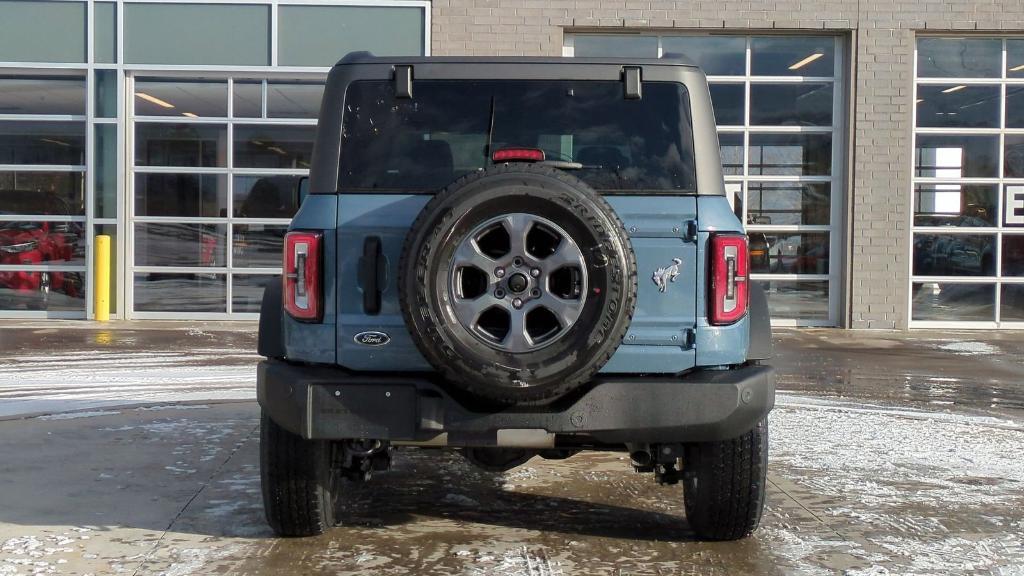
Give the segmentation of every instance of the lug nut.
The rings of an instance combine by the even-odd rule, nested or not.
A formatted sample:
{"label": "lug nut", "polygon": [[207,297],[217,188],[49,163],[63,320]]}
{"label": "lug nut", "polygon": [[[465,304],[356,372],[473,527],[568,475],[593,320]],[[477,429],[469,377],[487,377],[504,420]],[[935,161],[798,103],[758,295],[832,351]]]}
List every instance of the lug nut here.
{"label": "lug nut", "polygon": [[531,276],[535,278],[539,277],[541,273],[541,272],[539,268],[535,268],[531,269]]}
{"label": "lug nut", "polygon": [[494,272],[495,276],[499,278],[503,278],[505,275],[505,269],[501,267],[497,267]]}
{"label": "lug nut", "polygon": [[513,307],[517,309],[521,308],[523,304],[523,301],[519,298],[515,298],[512,302]]}

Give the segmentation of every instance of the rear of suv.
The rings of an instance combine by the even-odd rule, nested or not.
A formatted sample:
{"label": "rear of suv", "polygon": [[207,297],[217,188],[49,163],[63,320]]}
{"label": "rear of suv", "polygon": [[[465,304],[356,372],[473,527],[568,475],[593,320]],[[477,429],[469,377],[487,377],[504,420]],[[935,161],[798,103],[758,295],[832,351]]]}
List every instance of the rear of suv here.
{"label": "rear of suv", "polygon": [[660,483],[683,484],[687,520],[700,538],[725,540],[744,537],[757,527],[763,507],[768,444],[765,419],[774,402],[774,372],[761,362],[770,356],[771,336],[764,293],[749,278],[749,243],[725,196],[716,131],[705,76],[681,57],[644,60],[533,58],[376,58],[364,53],[347,55],[330,73],[322,104],[310,178],[310,189],[285,238],[283,281],[266,290],[260,322],[258,396],[262,410],[261,465],[266,517],[279,536],[313,535],[333,525],[346,482],[369,480],[373,472],[387,470],[396,446],[452,448],[485,469],[505,471],[534,457],[563,459],[586,449],[625,451],[638,472],[652,472]]}

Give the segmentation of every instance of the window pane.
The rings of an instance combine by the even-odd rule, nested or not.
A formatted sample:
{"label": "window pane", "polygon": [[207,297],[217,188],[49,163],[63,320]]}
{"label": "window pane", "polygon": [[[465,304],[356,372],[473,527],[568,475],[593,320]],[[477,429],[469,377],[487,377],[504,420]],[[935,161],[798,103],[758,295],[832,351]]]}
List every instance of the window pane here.
{"label": "window pane", "polygon": [[710,92],[717,125],[744,125],[745,86],[741,83],[737,84],[709,84]]}
{"label": "window pane", "polygon": [[378,56],[422,55],[424,48],[424,9],[419,7],[357,6],[283,6],[279,7],[279,32],[278,49],[280,65],[311,66],[331,66],[342,56],[355,50],[367,50]]}
{"label": "window pane", "polygon": [[994,185],[942,184],[919,184],[915,186],[914,201],[914,226],[951,226],[964,227],[995,226],[998,207],[998,187]]}
{"label": "window pane", "polygon": [[765,289],[769,306],[770,316],[775,319],[828,320],[828,281],[803,281],[757,280]]}
{"label": "window pane", "polygon": [[0,59],[9,62],[56,62],[81,63],[86,61],[86,2],[58,2],[29,0],[25,1],[3,1],[0,23]]}
{"label": "window pane", "polygon": [[43,114],[66,115],[86,115],[86,83],[84,79],[75,79],[44,77],[0,77],[0,114]]}
{"label": "window pane", "polygon": [[[746,38],[741,36],[736,37],[722,36],[663,36],[662,41],[662,54],[680,53],[697,64],[709,75],[745,75],[746,47]],[[576,55],[580,56],[577,39]]]}
{"label": "window pane", "polygon": [[827,175],[831,174],[832,138],[831,134],[750,134],[749,173],[753,175]]}
{"label": "window pane", "polygon": [[774,37],[755,37],[751,39],[752,75],[787,76],[823,76],[830,77],[834,75],[834,55],[835,37],[810,37],[776,36]]}
{"label": "window pane", "polygon": [[1000,87],[996,86],[971,86],[959,84],[949,85],[919,85],[917,89],[917,127],[946,127],[999,128]]}
{"label": "window pane", "polygon": [[967,135],[945,136],[917,134],[916,139],[915,162],[915,175],[919,177],[940,177],[951,178],[974,177],[998,177],[999,136],[985,136]]}
{"label": "window pane", "polygon": [[750,231],[749,235],[752,273],[797,274],[827,274],[829,270],[829,249],[828,234],[823,232],[807,233]]}
{"label": "window pane", "polygon": [[27,271],[5,271],[0,271],[0,310],[55,311],[84,311],[86,304],[85,274],[81,272]]}
{"label": "window pane", "polygon": [[298,187],[301,176],[254,176],[234,176],[233,195],[234,216],[240,218],[282,218],[289,219],[293,217],[298,208]]}
{"label": "window pane", "polygon": [[1002,276],[1024,276],[1024,235],[1012,235],[1008,234],[1003,236],[1002,253]]}
{"label": "window pane", "polygon": [[111,124],[95,124],[95,152],[94,167],[92,174],[94,179],[96,208],[95,217],[106,218],[117,218],[117,125]]}
{"label": "window pane", "polygon": [[95,2],[94,7],[94,60],[99,63],[116,63],[116,19],[115,4],[111,2]]}
{"label": "window pane", "polygon": [[85,165],[85,122],[50,122],[0,121],[0,164],[23,165]]}
{"label": "window pane", "polygon": [[280,277],[273,275],[242,275],[234,274],[232,278],[232,313],[260,313],[264,289],[271,283],[280,283]]}
{"label": "window pane", "polygon": [[226,225],[194,224],[140,224],[135,224],[135,239],[134,246],[136,266],[175,266],[218,267],[226,265],[225,255]]}
{"label": "window pane", "polygon": [[1024,176],[1024,135],[1011,135],[1007,134],[1005,138],[1004,167],[1004,172],[1006,177],[1020,178]]}
{"label": "window pane", "polygon": [[118,110],[117,95],[118,97],[118,74],[116,70],[106,70],[100,69],[95,71],[95,116],[101,118],[116,118]]}
{"label": "window pane", "polygon": [[917,276],[995,276],[994,252],[996,237],[992,235],[970,234],[945,234],[915,233],[913,245],[913,274]]}
{"label": "window pane", "polygon": [[918,77],[999,77],[1002,58],[1002,40],[997,38],[919,38],[917,42],[918,58]]}
{"label": "window pane", "polygon": [[994,310],[995,286],[990,284],[918,283],[914,282],[912,290],[912,319],[920,321],[939,321],[943,322],[962,321],[994,321]]}
{"label": "window pane", "polygon": [[1007,67],[1007,77],[1012,78],[1019,78],[1024,77],[1024,40],[1020,39],[1007,39],[1006,44],[1007,59],[1006,63]]}
{"label": "window pane", "polygon": [[315,133],[315,126],[247,126],[237,125],[234,129],[235,167],[264,168],[286,168],[309,169]]}
{"label": "window pane", "polygon": [[833,98],[833,87],[831,83],[801,83],[797,84],[751,84],[751,100],[750,121],[752,125],[805,126],[830,126],[832,122]]}
{"label": "window pane", "polygon": [[1024,87],[1011,85],[1007,85],[1006,90],[1005,117],[1006,127],[1011,128],[1020,128],[1024,127]]}
{"label": "window pane", "polygon": [[227,117],[227,82],[179,81],[159,81],[137,80],[135,84],[134,103],[136,116],[184,116]]}
{"label": "window pane", "polygon": [[324,85],[320,83],[310,84],[281,84],[269,83],[268,88],[268,117],[291,118],[317,118],[324,89]]}
{"label": "window pane", "polygon": [[245,82],[235,81],[233,87],[234,92],[233,113],[234,117],[243,118],[257,118],[262,116],[262,82]]}
{"label": "window pane", "polygon": [[221,217],[227,217],[227,175],[194,174],[136,173],[135,178],[135,213],[139,216]]}
{"label": "window pane", "polygon": [[1008,284],[1002,286],[1000,320],[1004,322],[1024,322],[1024,284]]}
{"label": "window pane", "polygon": [[84,224],[77,222],[68,222],[26,221],[0,221],[0,265],[25,265],[58,264],[85,265],[85,233]]}
{"label": "window pane", "polygon": [[[221,64],[259,66],[269,65],[270,10],[268,6],[209,4],[170,4],[124,3],[124,60],[129,64],[210,65]],[[183,31],[188,32],[183,40]]]}
{"label": "window pane", "polygon": [[1024,186],[1020,185],[1007,185],[1005,190],[1004,205],[1004,212],[1003,225],[1009,227],[1019,227],[1024,226]]}
{"label": "window pane", "polygon": [[233,266],[241,268],[278,268],[282,266],[283,239],[287,229],[287,225],[239,224],[233,224]]}
{"label": "window pane", "polygon": [[226,167],[226,143],[227,133],[225,125],[199,124],[169,124],[135,123],[135,164],[141,166],[222,167]]}
{"label": "window pane", "polygon": [[830,185],[826,183],[789,183],[773,182],[769,183],[751,182],[748,186],[747,203],[747,223],[754,225],[828,225],[830,220]]}
{"label": "window pane", "polygon": [[226,275],[168,273],[135,273],[134,278],[134,309],[138,311],[161,312],[203,312],[222,313],[226,312]]}
{"label": "window pane", "polygon": [[731,133],[719,133],[720,152],[724,175],[739,175],[743,174],[743,134]]}
{"label": "window pane", "polygon": [[574,57],[611,57],[634,58],[658,58],[658,41],[656,36],[646,36],[619,34],[600,35],[596,34],[575,35]]}
{"label": "window pane", "polygon": [[84,172],[30,172],[8,171],[0,173],[0,214],[11,215],[62,215],[81,216],[85,215],[84,202]]}

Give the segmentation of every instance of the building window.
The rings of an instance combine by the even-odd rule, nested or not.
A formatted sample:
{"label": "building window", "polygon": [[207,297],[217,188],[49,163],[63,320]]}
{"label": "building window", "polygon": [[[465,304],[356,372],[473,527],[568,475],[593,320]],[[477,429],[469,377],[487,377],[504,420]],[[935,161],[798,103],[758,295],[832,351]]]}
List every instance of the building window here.
{"label": "building window", "polygon": [[752,278],[761,281],[767,290],[773,323],[784,325],[835,325],[837,320],[840,262],[830,256],[840,253],[841,175],[839,168],[842,106],[841,43],[835,36],[757,36],[690,34],[567,34],[564,55],[574,56],[641,57],[655,58],[678,52],[700,66],[708,76],[728,194],[734,195],[736,212],[746,226],[751,239]]}
{"label": "building window", "polygon": [[1024,40],[983,37],[919,37],[916,54],[913,190],[911,295],[910,302],[911,326],[957,325],[987,327],[1024,323],[1024,115],[1020,111],[1019,95],[1024,94]]}

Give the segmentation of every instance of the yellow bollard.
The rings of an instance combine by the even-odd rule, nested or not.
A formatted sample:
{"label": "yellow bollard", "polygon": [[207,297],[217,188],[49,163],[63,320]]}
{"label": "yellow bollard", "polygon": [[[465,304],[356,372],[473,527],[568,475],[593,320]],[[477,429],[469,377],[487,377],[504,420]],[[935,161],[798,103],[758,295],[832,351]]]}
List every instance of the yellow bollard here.
{"label": "yellow bollard", "polygon": [[96,321],[103,322],[109,321],[110,311],[110,261],[111,237],[107,235],[96,235],[95,242],[94,275],[95,280],[94,295],[94,317]]}

